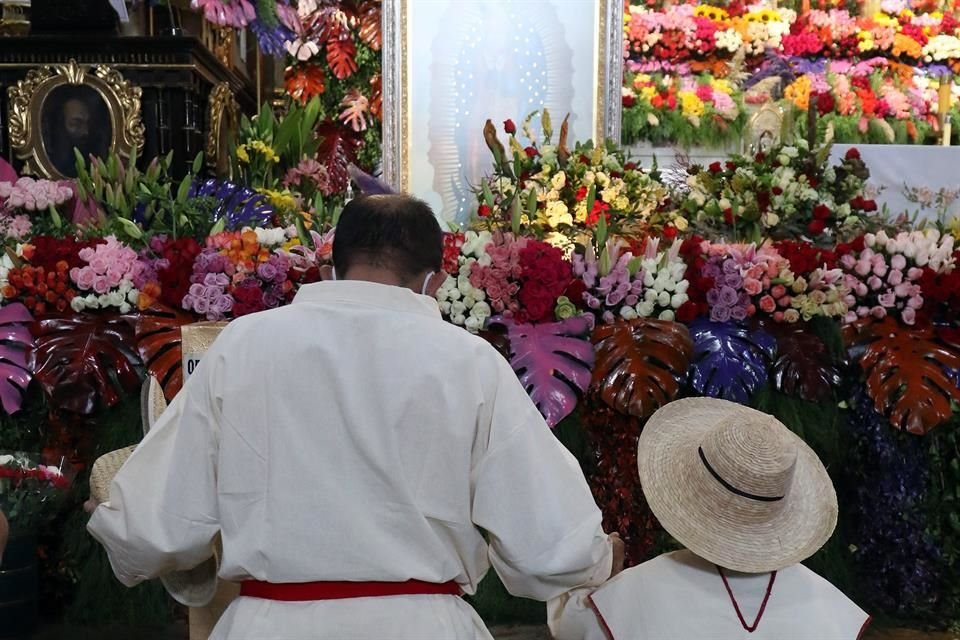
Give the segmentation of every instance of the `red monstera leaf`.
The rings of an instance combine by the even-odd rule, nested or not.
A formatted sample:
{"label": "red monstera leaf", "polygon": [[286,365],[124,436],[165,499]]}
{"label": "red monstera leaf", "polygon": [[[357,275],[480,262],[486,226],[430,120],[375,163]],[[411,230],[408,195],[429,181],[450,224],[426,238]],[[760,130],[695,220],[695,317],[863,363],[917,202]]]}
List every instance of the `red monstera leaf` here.
{"label": "red monstera leaf", "polygon": [[34,320],[24,304],[14,303],[0,308],[0,402],[5,413],[12,414],[21,409],[26,390],[32,378],[32,370],[29,364],[28,355],[34,341],[28,326]]}
{"label": "red monstera leaf", "polygon": [[596,353],[596,363],[593,373],[593,387],[608,406],[624,414],[645,418],[677,397],[688,370],[693,352],[693,345],[687,327],[676,322],[641,318],[597,327],[593,334]]}
{"label": "red monstera leaf", "polygon": [[155,306],[140,315],[136,323],[136,339],[139,352],[149,372],[155,377],[162,387],[166,399],[169,403],[181,388],[183,381],[181,343],[181,326],[196,322],[196,318],[190,314],[163,306]]}
{"label": "red monstera leaf", "polygon": [[380,51],[382,44],[382,29],[381,2],[374,0],[366,0],[361,2],[357,10],[359,17],[359,36],[362,42],[375,51]]}
{"label": "red monstera leaf", "polygon": [[350,37],[330,39],[326,45],[326,60],[336,78],[343,80],[354,74],[358,68],[356,61],[356,47],[353,41]]}
{"label": "red monstera leaf", "polygon": [[34,374],[49,398],[52,410],[84,415],[91,414],[101,407],[110,407],[119,402],[121,392],[138,392],[142,383],[140,370],[141,362],[135,347],[133,324],[134,316],[112,313],[85,313],[66,317],[50,317],[34,322],[33,332],[36,337],[36,345],[31,358]]}
{"label": "red monstera leaf", "polygon": [[516,324],[513,320],[502,318],[492,319],[488,328],[506,330],[510,348],[510,362],[523,385],[552,429],[576,408],[578,393],[585,391],[589,385],[594,354],[591,343],[582,337],[589,333],[592,321],[590,317],[576,317],[559,322],[535,324]]}
{"label": "red monstera leaf", "polygon": [[805,325],[785,325],[781,324],[767,326],[777,339],[777,355],[773,365],[773,380],[777,389],[788,395],[795,396],[810,402],[823,402],[829,400],[842,381],[840,366],[821,338]]}
{"label": "red monstera leaf", "polygon": [[341,193],[346,190],[349,179],[348,167],[350,163],[355,163],[357,159],[357,153],[362,143],[361,139],[353,132],[334,120],[327,120],[316,129],[317,134],[321,139],[316,160],[326,167],[330,180],[330,193],[323,194]]}
{"label": "red monstera leaf", "polygon": [[877,411],[889,418],[894,427],[918,434],[924,434],[948,420],[953,414],[953,403],[960,403],[960,389],[947,371],[960,369],[960,350],[942,337],[930,326],[905,327],[893,318],[888,317],[880,321],[859,321],[846,327],[845,336],[848,345],[863,348],[859,363],[866,377],[867,391]]}
{"label": "red monstera leaf", "polygon": [[294,99],[304,105],[314,97],[324,93],[326,79],[322,68],[314,64],[303,64],[288,67],[285,72],[285,87],[288,94]]}
{"label": "red monstera leaf", "polygon": [[370,109],[370,113],[379,120],[382,120],[382,78],[381,74],[375,74],[370,80],[370,95],[369,99]]}

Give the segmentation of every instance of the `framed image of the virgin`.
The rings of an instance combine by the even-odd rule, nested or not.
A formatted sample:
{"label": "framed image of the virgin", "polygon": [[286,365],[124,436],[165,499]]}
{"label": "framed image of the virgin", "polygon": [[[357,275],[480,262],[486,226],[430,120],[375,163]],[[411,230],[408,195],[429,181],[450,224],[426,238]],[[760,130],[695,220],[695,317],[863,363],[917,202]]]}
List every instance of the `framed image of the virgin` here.
{"label": "framed image of the virgin", "polygon": [[24,162],[22,173],[53,179],[76,178],[76,152],[86,159],[92,156],[105,158],[112,152],[125,159],[139,152],[144,143],[144,128],[141,120],[140,103],[141,89],[128,83],[116,70],[103,66],[90,69],[71,61],[66,65],[49,66],[31,70],[25,79],[8,88],[9,100],[8,116],[10,143],[17,157]]}
{"label": "framed image of the virgin", "polygon": [[569,113],[570,140],[619,140],[622,72],[622,0],[383,0],[384,178],[394,187],[426,200],[440,217],[453,224],[467,221],[476,203],[470,189],[491,169],[491,158],[482,134],[487,118],[499,127],[504,120],[522,121],[527,114],[547,107],[557,122]]}

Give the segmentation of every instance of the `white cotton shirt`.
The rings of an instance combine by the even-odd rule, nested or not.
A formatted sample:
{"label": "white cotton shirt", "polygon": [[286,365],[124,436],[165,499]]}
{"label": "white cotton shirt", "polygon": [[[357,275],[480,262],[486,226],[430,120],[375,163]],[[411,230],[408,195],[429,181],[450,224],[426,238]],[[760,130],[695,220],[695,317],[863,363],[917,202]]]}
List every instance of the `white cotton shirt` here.
{"label": "white cotton shirt", "polygon": [[[665,554],[623,572],[596,590],[580,589],[549,602],[547,619],[555,640],[858,640],[869,621],[869,616],[829,582],[800,564],[778,571],[770,588],[770,574],[724,573],[747,625],[757,624],[753,633],[744,628],[716,566],[686,550]],[[770,594],[760,620],[756,621],[769,586]]]}
{"label": "white cotton shirt", "polygon": [[[228,580],[252,579],[280,583],[319,581],[455,581],[470,595],[492,564],[512,594],[545,601],[578,586],[600,584],[610,573],[612,555],[597,508],[576,460],[553,436],[507,362],[487,342],[441,320],[436,301],[403,288],[358,281],[336,281],[304,286],[289,306],[240,318],[228,324],[165,413],[115,477],[108,502],[97,509],[87,528],[105,546],[117,578],[127,586],[175,570],[189,569],[211,556],[211,542],[220,531],[224,547],[219,576]],[[459,598],[451,596],[401,596],[289,604],[242,597],[232,604],[211,637],[237,639],[404,638],[489,638],[474,611]]]}

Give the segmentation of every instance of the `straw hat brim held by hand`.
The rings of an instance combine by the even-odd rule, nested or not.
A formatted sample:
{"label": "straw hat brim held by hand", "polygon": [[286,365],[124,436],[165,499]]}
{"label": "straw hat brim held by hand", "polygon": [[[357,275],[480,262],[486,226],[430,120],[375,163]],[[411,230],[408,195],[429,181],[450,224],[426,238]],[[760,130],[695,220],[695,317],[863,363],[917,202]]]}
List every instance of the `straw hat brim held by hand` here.
{"label": "straw hat brim held by hand", "polygon": [[821,461],[805,442],[772,416],[731,402],[706,397],[678,400],[663,407],[650,418],[639,439],[638,456],[639,477],[649,506],[667,532],[693,553],[721,567],[745,573],[763,573],[783,569],[810,557],[827,542],[837,523],[838,507],[835,489]]}

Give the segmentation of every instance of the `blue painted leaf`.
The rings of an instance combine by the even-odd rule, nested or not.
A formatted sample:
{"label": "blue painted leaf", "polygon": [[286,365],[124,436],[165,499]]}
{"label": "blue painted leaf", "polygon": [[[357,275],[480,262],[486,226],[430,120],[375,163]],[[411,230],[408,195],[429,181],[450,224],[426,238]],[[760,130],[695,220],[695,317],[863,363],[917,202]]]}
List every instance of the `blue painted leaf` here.
{"label": "blue painted leaf", "polygon": [[212,216],[214,222],[226,217],[226,228],[232,230],[242,229],[244,226],[261,227],[269,225],[274,215],[274,210],[267,197],[250,188],[227,181],[211,179],[204,181],[194,182],[189,192],[189,197],[210,197],[220,201]]}
{"label": "blue painted leaf", "polygon": [[694,390],[702,395],[724,399],[740,403],[747,403],[756,391],[769,381],[768,367],[775,354],[776,342],[771,335],[759,329],[753,330],[731,322],[719,323],[700,318],[690,325],[690,334],[694,344],[694,352],[689,375],[689,381]]}
{"label": "blue painted leaf", "polygon": [[590,383],[594,352],[593,345],[586,337],[592,329],[592,317],[582,316],[559,322],[535,324],[516,324],[512,320],[500,317],[492,319],[488,328],[505,328],[510,342],[510,362],[523,385],[552,429],[576,407],[578,394],[586,390]]}
{"label": "blue painted leaf", "polygon": [[25,392],[32,378],[32,370],[28,361],[28,351],[33,347],[34,341],[27,325],[34,320],[26,307],[20,303],[13,303],[0,308],[0,402],[5,413],[12,414],[18,411],[22,406]]}

